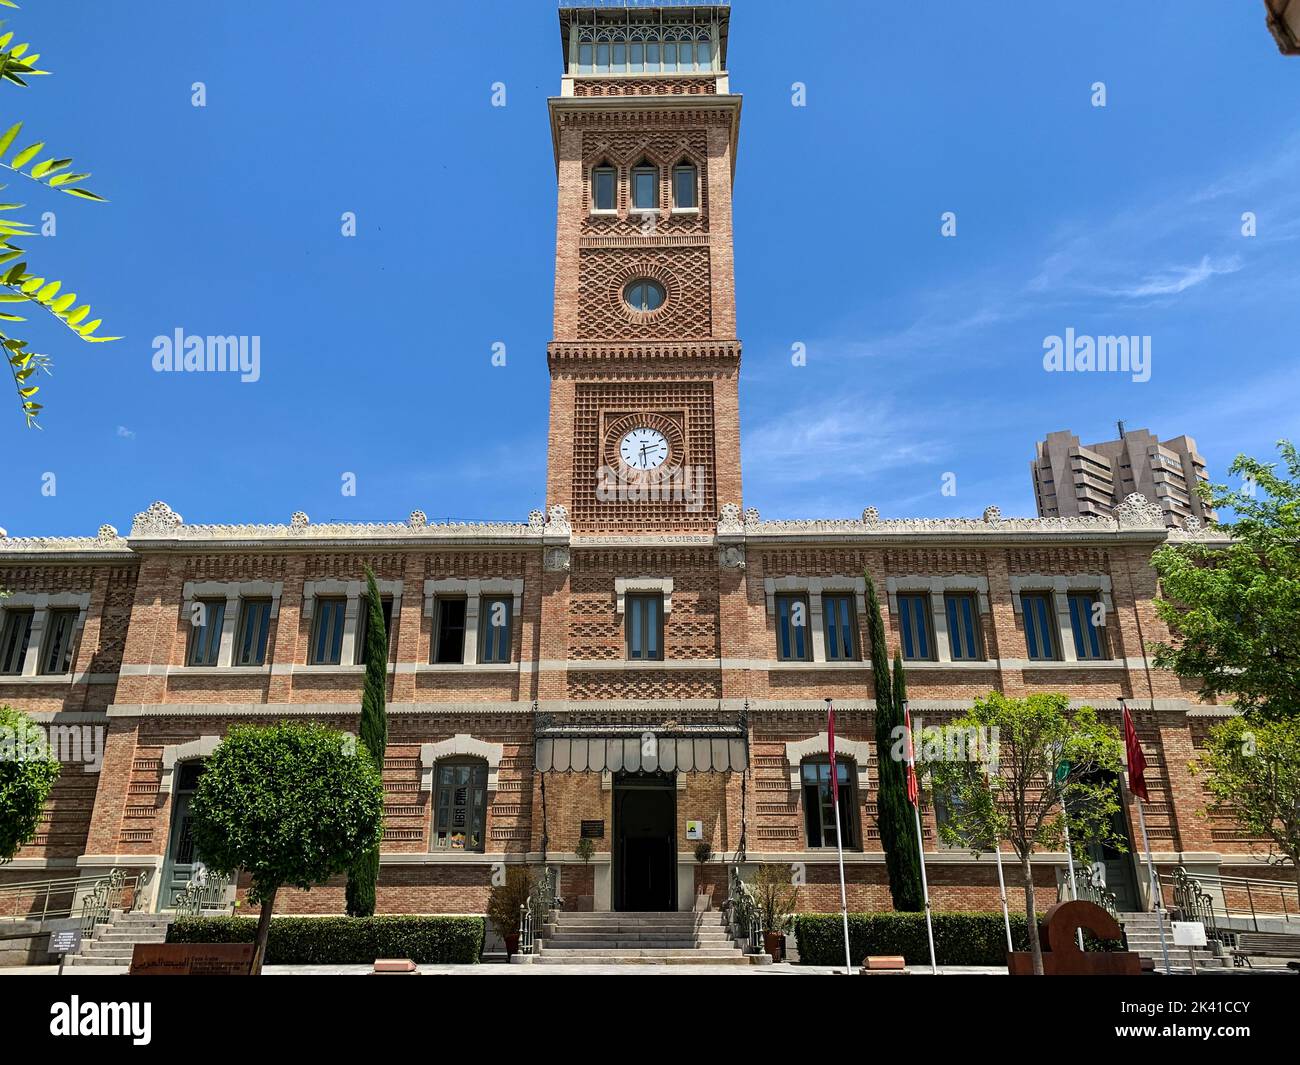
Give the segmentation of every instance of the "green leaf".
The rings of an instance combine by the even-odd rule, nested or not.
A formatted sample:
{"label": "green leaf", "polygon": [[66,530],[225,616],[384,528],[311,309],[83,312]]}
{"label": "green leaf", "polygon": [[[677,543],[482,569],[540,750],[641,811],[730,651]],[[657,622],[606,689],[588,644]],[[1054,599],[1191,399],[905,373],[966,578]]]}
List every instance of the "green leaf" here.
{"label": "green leaf", "polygon": [[44,142],[37,142],[22,151],[12,159],[9,165],[13,170],[20,170],[45,147]]}
{"label": "green leaf", "polygon": [[88,190],[77,188],[67,188],[62,190],[67,193],[76,197],[97,202],[108,202],[105,198],[95,193]]}
{"label": "green leaf", "polygon": [[2,135],[0,135],[0,158],[1,160],[22,128],[22,122],[17,122]]}

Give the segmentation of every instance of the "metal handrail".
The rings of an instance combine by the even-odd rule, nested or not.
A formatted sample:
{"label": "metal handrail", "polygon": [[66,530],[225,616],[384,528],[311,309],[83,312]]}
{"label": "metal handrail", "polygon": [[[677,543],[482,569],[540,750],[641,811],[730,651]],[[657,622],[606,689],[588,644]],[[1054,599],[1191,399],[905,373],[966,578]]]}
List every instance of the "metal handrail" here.
{"label": "metal handrail", "polygon": [[1067,900],[1072,897],[1099,905],[1118,921],[1118,906],[1116,894],[1095,882],[1087,874],[1081,874],[1075,877],[1076,892],[1072,895],[1068,874],[1063,867],[1057,867],[1058,902]]}
{"label": "metal handrail", "polygon": [[[1259,878],[1203,874],[1194,877],[1181,865],[1172,874],[1158,873],[1161,883],[1171,882],[1175,903],[1188,919],[1200,921],[1205,924],[1208,932],[1212,929],[1218,932],[1219,939],[1232,935],[1232,929],[1219,929],[1219,919],[1245,918],[1248,910],[1254,931],[1259,932],[1259,919],[1279,919],[1289,926],[1293,919],[1300,923],[1300,885],[1283,881]],[[1229,893],[1245,894],[1246,908],[1234,907],[1229,903]],[[1280,908],[1270,908],[1275,898]],[[1205,889],[1217,889],[1217,895]],[[1289,901],[1294,896],[1295,904]]]}
{"label": "metal handrail", "polygon": [[558,878],[558,869],[546,867],[530,892],[527,901],[520,906],[520,916],[518,952],[523,955],[532,955],[535,950],[537,931],[537,926],[545,923],[551,912],[558,906],[563,906],[563,899],[557,894]]}
{"label": "metal handrail", "polygon": [[180,893],[176,895],[174,907],[176,917],[202,917],[205,910],[220,909],[224,907],[225,895],[231,881],[228,875],[205,871],[188,881]]}
{"label": "metal handrail", "polygon": [[[122,901],[130,891],[130,903],[119,907],[129,912],[139,905],[143,889],[152,877],[151,870],[127,876],[115,868],[106,878],[102,875],[69,877],[10,883],[0,887],[0,920],[19,921],[43,921],[72,917],[79,911],[84,914],[86,898],[101,892],[106,902]],[[66,904],[54,905],[54,900],[66,895]],[[30,899],[30,904],[19,913],[19,903]]]}
{"label": "metal handrail", "polygon": [[732,940],[743,939],[749,944],[746,953],[757,954],[764,952],[763,929],[760,910],[752,890],[742,877],[738,865],[732,865],[729,870],[729,892],[724,907]]}

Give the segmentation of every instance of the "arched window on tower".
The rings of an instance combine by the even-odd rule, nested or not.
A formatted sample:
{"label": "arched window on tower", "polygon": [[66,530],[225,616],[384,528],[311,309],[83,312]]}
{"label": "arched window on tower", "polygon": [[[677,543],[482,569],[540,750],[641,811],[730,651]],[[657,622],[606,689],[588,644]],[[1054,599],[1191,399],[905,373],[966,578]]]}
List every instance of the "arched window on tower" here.
{"label": "arched window on tower", "polygon": [[615,212],[617,208],[616,194],[617,184],[617,176],[615,168],[607,163],[602,163],[593,168],[591,182],[592,210],[598,212]]}
{"label": "arched window on tower", "polygon": [[679,211],[696,211],[699,205],[697,168],[688,160],[683,160],[673,168],[673,209]]}
{"label": "arched window on tower", "polygon": [[654,211],[658,209],[659,193],[658,185],[659,179],[658,167],[648,160],[644,159],[632,169],[632,206],[634,211]]}

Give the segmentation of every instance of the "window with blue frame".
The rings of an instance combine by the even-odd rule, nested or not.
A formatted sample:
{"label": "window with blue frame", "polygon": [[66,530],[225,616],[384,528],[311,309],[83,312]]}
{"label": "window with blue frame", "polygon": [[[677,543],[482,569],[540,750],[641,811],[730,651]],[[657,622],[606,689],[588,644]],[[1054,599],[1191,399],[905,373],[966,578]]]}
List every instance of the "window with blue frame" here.
{"label": "window with blue frame", "polygon": [[341,651],[346,611],[346,598],[320,598],[316,600],[314,610],[315,619],[311,643],[309,649],[309,665],[339,665],[341,661]]}
{"label": "window with blue frame", "polygon": [[591,181],[593,210],[603,212],[613,212],[617,209],[616,194],[616,170],[611,166],[603,165],[593,168]]}
{"label": "window with blue frame", "polygon": [[985,658],[983,647],[977,596],[973,594],[959,593],[944,596],[951,657],[953,661],[979,661]]}
{"label": "window with blue frame", "polygon": [[659,193],[659,175],[657,167],[644,161],[632,170],[632,206],[635,211],[652,211],[658,209]]}
{"label": "window with blue frame", "polygon": [[856,615],[853,593],[836,593],[823,596],[823,618],[826,658],[830,661],[851,661],[860,659],[856,630]]}
{"label": "window with blue frame", "polygon": [[480,609],[480,626],[478,655],[480,663],[508,663],[511,659],[512,597],[492,597],[483,599]]}
{"label": "window with blue frame", "polygon": [[627,648],[628,660],[654,661],[663,659],[663,599],[661,595],[628,595],[625,600]]}
{"label": "window with blue frame", "polygon": [[784,661],[807,661],[811,659],[811,642],[809,630],[809,608],[807,598],[801,595],[777,595],[775,599],[778,651],[778,659]]}
{"label": "window with blue frame", "polygon": [[1028,659],[1043,661],[1057,660],[1059,656],[1058,641],[1056,637],[1056,621],[1052,593],[1026,593],[1021,596],[1027,653]]}
{"label": "window with blue frame", "polygon": [[1076,656],[1080,660],[1102,660],[1110,657],[1104,626],[1104,608],[1097,593],[1079,592],[1068,594],[1069,614]]}
{"label": "window with blue frame", "polygon": [[897,598],[898,603],[903,655],[907,660],[934,660],[933,626],[930,611],[930,597],[928,593],[913,594],[899,594]]}
{"label": "window with blue frame", "polygon": [[192,615],[192,619],[188,664],[192,666],[215,666],[218,660],[226,603],[225,599],[200,600],[197,605],[200,609]]}
{"label": "window with blue frame", "polygon": [[238,666],[260,666],[265,663],[272,603],[270,599],[245,599],[242,604],[242,611],[237,631],[234,658],[234,664]]}

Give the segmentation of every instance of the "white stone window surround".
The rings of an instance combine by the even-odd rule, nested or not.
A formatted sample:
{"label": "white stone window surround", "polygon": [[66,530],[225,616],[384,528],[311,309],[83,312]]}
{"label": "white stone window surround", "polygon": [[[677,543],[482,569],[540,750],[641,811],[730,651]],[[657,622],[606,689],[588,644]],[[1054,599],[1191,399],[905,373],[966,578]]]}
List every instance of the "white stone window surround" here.
{"label": "white stone window surround", "polygon": [[[332,598],[342,597],[346,599],[343,636],[339,664],[310,664],[295,666],[293,670],[328,671],[365,669],[355,665],[356,645],[361,604],[367,594],[368,582],[360,580],[348,581],[332,579],[304,582],[302,618],[310,622],[314,617],[316,600],[323,597]],[[376,580],[376,585],[381,598],[386,596],[392,599],[392,617],[395,629],[398,621],[403,588],[403,581]],[[310,658],[310,643],[313,626],[308,627],[308,658]],[[395,645],[390,636],[390,652]]]}
{"label": "white stone window surround", "polygon": [[[186,581],[183,587],[182,617],[184,621],[187,637],[182,668],[207,671],[216,668],[230,668],[233,664],[233,654],[242,599],[271,599],[270,620],[277,619],[283,587],[282,582],[256,581],[225,582],[221,581]],[[198,600],[224,599],[226,604],[216,666],[189,667],[189,634],[193,606]],[[271,659],[269,642],[266,664],[254,669],[264,669]]]}
{"label": "white stone window surround", "polygon": [[[799,792],[802,786],[801,773],[802,762],[807,759],[826,756],[828,752],[829,732],[823,731],[807,739],[784,744],[791,791]],[[869,787],[868,766],[870,755],[870,741],[853,741],[836,736],[836,758],[854,762],[859,796],[865,796]]]}
{"label": "white stone window surround", "polygon": [[[974,575],[957,575],[936,577],[925,575],[888,576],[886,583],[889,613],[897,618],[899,612],[898,593],[928,593],[930,597],[930,609],[935,645],[935,662],[968,665],[972,661],[987,660],[963,660],[958,664],[952,659],[951,646],[947,626],[947,613],[945,599],[946,594],[976,594],[981,622],[990,615],[988,578]],[[982,643],[987,637],[987,632],[981,632]]]}
{"label": "white stone window surround", "polygon": [[87,617],[90,598],[90,593],[63,592],[59,593],[14,593],[0,600],[0,622],[9,610],[31,610],[33,614],[30,633],[21,673],[0,677],[0,681],[10,683],[19,678],[36,678],[40,676],[41,659],[51,615],[54,611],[76,609],[78,613],[71,636],[72,660],[67,674],[50,674],[54,677],[71,679],[75,673],[75,656],[78,652],[81,633]]}
{"label": "white stone window surround", "polygon": [[665,616],[672,612],[672,598],[674,581],[672,577],[664,578],[639,577],[635,578],[615,578],[615,589],[616,613],[625,615],[626,599],[627,594],[661,594],[663,601],[663,612]]}
{"label": "white stone window surround", "polygon": [[222,737],[215,735],[205,735],[185,743],[165,746],[162,752],[162,773],[159,785],[159,794],[170,794],[173,790],[175,770],[178,763],[191,760],[204,759],[211,756],[222,741]]}
{"label": "white stone window surround", "polygon": [[434,776],[438,761],[454,758],[481,758],[486,762],[488,771],[486,788],[488,792],[496,792],[498,785],[498,772],[504,749],[504,744],[485,742],[468,734],[458,733],[448,739],[434,743],[423,744],[420,751],[421,773],[421,791],[432,794],[436,783]]}
{"label": "white stone window surround", "polygon": [[775,599],[777,594],[803,594],[808,598],[812,653],[811,661],[779,662],[782,668],[808,667],[812,663],[844,665],[840,662],[829,663],[826,655],[822,597],[824,593],[852,593],[855,598],[855,619],[861,639],[860,619],[866,612],[866,579],[860,576],[835,575],[824,577],[809,577],[797,576],[765,578],[764,585],[767,614],[774,617],[776,612]]}
{"label": "white stone window surround", "polygon": [[[1108,619],[1114,611],[1110,576],[1099,574],[1054,575],[1025,574],[1012,576],[1010,582],[1014,613],[1023,619],[1023,606],[1021,597],[1023,593],[1045,593],[1051,596],[1057,623],[1056,630],[1062,662],[1073,663],[1078,661],[1069,614],[1068,592],[1091,592],[1099,595],[1105,611],[1104,618]],[[1115,651],[1108,636],[1107,648],[1112,658]],[[1039,666],[1040,662],[1028,662],[1029,667]],[[1097,664],[1090,660],[1089,665]]]}
{"label": "white stone window surround", "polygon": [[[509,669],[515,668],[512,663],[478,663],[478,623],[482,599],[510,596],[512,600],[511,627],[520,616],[524,583],[522,579],[495,578],[487,579],[448,579],[428,579],[424,583],[423,617],[435,620],[435,605],[438,597],[463,597],[466,601],[463,663],[433,664],[425,664],[420,669],[460,669],[470,665]],[[513,637],[511,641],[511,655],[513,660],[518,653]]]}

